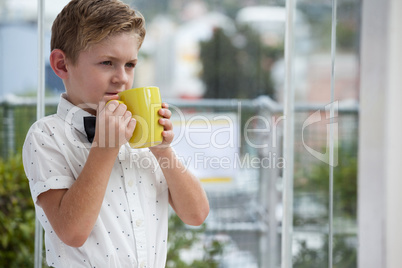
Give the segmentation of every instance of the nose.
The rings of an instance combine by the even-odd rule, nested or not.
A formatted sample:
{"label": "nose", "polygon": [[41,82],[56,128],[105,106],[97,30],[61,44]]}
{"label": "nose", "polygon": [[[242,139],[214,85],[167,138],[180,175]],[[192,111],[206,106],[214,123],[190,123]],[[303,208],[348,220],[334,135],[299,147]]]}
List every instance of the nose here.
{"label": "nose", "polygon": [[120,68],[116,68],[112,78],[112,82],[114,83],[125,84],[127,83],[129,78],[128,77],[128,73],[127,75],[126,71],[124,67],[118,67]]}

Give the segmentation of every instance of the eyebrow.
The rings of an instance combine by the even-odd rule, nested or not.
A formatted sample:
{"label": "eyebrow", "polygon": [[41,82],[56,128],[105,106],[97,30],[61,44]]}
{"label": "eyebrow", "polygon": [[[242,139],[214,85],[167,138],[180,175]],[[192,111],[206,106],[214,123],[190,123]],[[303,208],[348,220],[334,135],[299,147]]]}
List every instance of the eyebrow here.
{"label": "eyebrow", "polygon": [[[100,58],[105,58],[115,60],[120,60],[120,58],[108,55],[101,55]],[[138,62],[138,58],[134,58],[134,59],[127,60],[126,62],[133,62],[137,63]]]}

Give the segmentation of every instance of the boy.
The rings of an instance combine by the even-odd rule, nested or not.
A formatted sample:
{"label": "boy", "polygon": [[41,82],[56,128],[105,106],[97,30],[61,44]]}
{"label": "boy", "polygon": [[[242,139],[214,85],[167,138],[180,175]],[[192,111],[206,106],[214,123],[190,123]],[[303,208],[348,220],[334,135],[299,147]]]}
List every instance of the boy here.
{"label": "boy", "polygon": [[[63,80],[66,92],[62,94],[56,115],[45,117],[34,124],[28,132],[23,149],[23,159],[38,217],[45,230],[46,258],[49,265],[56,267],[164,267],[166,262],[168,202],[185,224],[200,225],[209,213],[208,201],[199,181],[178,161],[170,145],[173,139],[172,125],[167,104],[163,103],[159,113],[163,118],[158,122],[164,127],[162,144],[148,149],[131,149],[127,141],[134,131],[136,123],[125,105],[117,103],[117,93],[131,88],[139,49],[145,36],[144,19],[140,14],[118,0],[72,0],[59,14],[52,27],[50,64],[55,73]],[[84,118],[96,116],[96,125],[92,145],[88,140]]]}

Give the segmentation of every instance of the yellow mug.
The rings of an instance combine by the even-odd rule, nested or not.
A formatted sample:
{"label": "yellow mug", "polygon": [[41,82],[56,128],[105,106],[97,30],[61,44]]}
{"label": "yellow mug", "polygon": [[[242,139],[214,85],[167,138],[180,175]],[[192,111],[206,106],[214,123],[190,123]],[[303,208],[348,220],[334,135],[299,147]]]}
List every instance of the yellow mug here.
{"label": "yellow mug", "polygon": [[129,143],[132,148],[145,148],[154,146],[160,144],[163,138],[162,136],[163,126],[158,122],[161,117],[158,113],[162,106],[160,92],[158,87],[141,87],[127,90],[119,93],[119,102],[125,104],[128,110],[132,113],[132,117],[136,120],[136,126],[132,137],[130,138]]}

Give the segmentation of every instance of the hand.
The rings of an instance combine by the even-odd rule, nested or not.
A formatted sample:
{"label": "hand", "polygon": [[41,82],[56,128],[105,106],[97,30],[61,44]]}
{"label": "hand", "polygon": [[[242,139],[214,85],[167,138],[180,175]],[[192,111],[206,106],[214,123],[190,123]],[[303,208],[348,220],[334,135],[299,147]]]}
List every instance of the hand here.
{"label": "hand", "polygon": [[162,107],[158,112],[160,116],[162,116],[163,117],[159,119],[158,123],[164,127],[164,131],[162,133],[163,138],[162,143],[156,146],[152,147],[150,147],[150,150],[154,153],[159,150],[168,148],[173,140],[174,136],[173,129],[173,125],[170,119],[172,114],[167,103],[162,103]]}
{"label": "hand", "polygon": [[136,121],[132,116],[131,112],[127,110],[127,106],[115,100],[106,103],[102,102],[98,105],[97,115],[97,119],[94,141],[92,146],[98,146],[104,148],[116,148],[118,149],[130,139],[134,131],[136,125]]}

